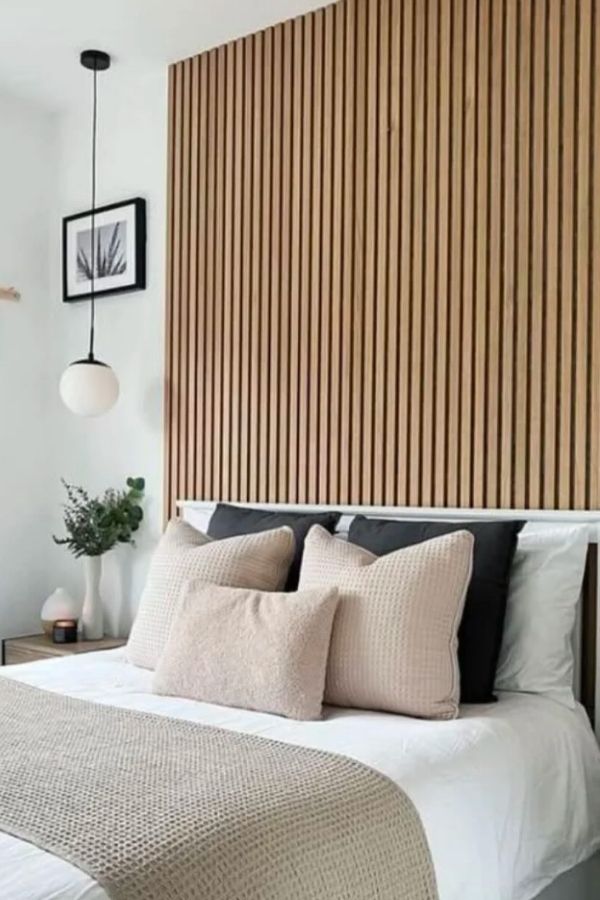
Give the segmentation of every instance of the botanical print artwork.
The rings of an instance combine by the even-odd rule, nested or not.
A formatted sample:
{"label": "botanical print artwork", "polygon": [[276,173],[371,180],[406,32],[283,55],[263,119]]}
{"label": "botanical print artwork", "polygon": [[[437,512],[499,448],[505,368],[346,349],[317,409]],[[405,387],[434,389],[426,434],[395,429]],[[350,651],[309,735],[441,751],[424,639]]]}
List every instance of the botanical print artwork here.
{"label": "botanical print artwork", "polygon": [[[107,277],[122,275],[127,272],[127,222],[123,220],[115,223],[101,226],[96,229],[95,270],[94,276],[97,281]],[[77,233],[77,282],[90,281],[92,276],[91,229],[87,229]]]}
{"label": "botanical print artwork", "polygon": [[[68,216],[63,219],[63,298],[65,302],[90,298],[93,290],[94,296],[107,295],[142,289],[146,286],[146,204],[144,198],[136,198],[95,208],[92,227],[92,211],[88,210]],[[94,245],[92,248],[92,230],[94,234]]]}

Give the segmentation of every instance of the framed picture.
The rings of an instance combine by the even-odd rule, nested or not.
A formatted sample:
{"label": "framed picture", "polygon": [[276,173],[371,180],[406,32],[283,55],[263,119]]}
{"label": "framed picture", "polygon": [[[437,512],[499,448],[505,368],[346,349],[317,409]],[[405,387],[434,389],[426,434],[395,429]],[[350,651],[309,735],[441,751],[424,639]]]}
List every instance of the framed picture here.
{"label": "framed picture", "polygon": [[[114,294],[142,289],[146,287],[146,201],[140,198],[134,198],[126,201],[97,208],[95,214],[95,296]],[[63,302],[70,302],[89,298],[91,294],[91,267],[92,263],[91,240],[91,210],[63,218]]]}

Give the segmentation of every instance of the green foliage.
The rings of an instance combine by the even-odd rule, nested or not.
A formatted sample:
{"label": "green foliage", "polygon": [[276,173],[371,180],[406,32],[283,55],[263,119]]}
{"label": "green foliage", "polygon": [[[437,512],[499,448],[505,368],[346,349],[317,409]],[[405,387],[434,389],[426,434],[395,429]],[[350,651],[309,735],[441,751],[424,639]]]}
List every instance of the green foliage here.
{"label": "green foliage", "polygon": [[56,544],[66,545],[75,557],[101,555],[113,548],[117,543],[128,543],[134,545],[133,534],[138,530],[143,518],[141,503],[144,494],[145,482],[143,478],[130,478],[126,482],[127,489],[120,491],[109,489],[99,498],[91,498],[83,488],[72,485],[61,479],[66,490],[68,501],[64,506],[64,520],[67,536],[62,538],[52,536]]}

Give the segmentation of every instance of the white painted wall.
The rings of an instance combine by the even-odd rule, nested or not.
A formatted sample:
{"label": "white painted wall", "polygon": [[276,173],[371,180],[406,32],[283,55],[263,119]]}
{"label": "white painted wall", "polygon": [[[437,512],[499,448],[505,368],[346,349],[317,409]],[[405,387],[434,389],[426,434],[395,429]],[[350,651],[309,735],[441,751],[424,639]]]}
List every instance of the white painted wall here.
{"label": "white painted wall", "polygon": [[[148,201],[147,290],[96,300],[96,356],[114,367],[122,387],[118,403],[107,415],[91,420],[74,416],[61,405],[57,387],[60,375],[68,363],[86,354],[89,303],[65,304],[61,302],[60,235],[57,227],[51,276],[53,298],[50,327],[53,338],[49,372],[53,450],[52,479],[46,490],[54,529],[60,530],[61,476],[98,494],[108,487],[121,487],[129,474],[147,478],[146,519],[136,548],[121,547],[105,557],[102,590],[105,600],[108,634],[127,633],[146,573],[149,551],[162,528],[162,428],[164,339],[167,71],[163,64],[133,72],[115,67],[100,76],[100,122],[98,168],[98,206],[140,195]],[[59,170],[57,219],[90,207],[90,112],[88,91],[80,109],[62,118],[59,137]],[[77,597],[83,594],[83,566],[62,547],[51,547],[47,586],[49,590],[61,583]]]}
{"label": "white painted wall", "polygon": [[[166,200],[167,62],[320,5],[322,0],[262,0],[243,8],[233,0],[216,15],[207,5],[175,0],[175,6],[115,0],[90,33],[88,19],[74,0],[53,4],[48,23],[40,22],[25,55],[20,37],[28,30],[31,2],[39,20],[40,3],[25,0],[2,19],[0,78],[21,96],[34,95],[62,112],[59,119],[18,101],[0,98],[0,281],[14,282],[24,293],[22,304],[0,303],[0,636],[36,629],[43,598],[60,584],[80,598],[83,593],[83,565],[51,542],[51,534],[61,530],[60,505],[64,498],[59,476],[97,493],[122,485],[129,474],[147,478],[146,518],[137,548],[121,547],[105,559],[103,582],[108,633],[127,633],[143,586],[150,551],[162,528],[162,446]],[[97,420],[79,419],[63,408],[58,395],[58,381],[66,365],[86,352],[89,305],[62,303],[61,216],[90,208],[90,79],[79,66],[77,48],[89,44],[114,50],[113,67],[100,77],[99,205],[137,196],[146,198],[148,218],[148,290],[97,301],[97,356],[113,366],[121,382],[121,397],[115,409]]]}
{"label": "white painted wall", "polygon": [[23,294],[19,303],[0,300],[0,637],[29,631],[38,624],[39,610],[48,587],[46,573],[52,552],[50,533],[50,506],[45,500],[52,466],[51,432],[48,411],[52,403],[52,390],[48,377],[48,364],[52,347],[49,338],[51,283],[49,268],[51,227],[56,207],[56,121],[39,108],[0,94],[0,283],[14,284]]}

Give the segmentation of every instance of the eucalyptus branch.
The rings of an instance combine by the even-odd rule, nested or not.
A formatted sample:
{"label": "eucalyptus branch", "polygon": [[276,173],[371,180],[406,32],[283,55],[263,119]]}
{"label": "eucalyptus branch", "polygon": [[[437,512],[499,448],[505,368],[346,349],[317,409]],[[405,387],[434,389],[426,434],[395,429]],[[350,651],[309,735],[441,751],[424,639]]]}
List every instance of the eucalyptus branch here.
{"label": "eucalyptus branch", "polygon": [[77,557],[102,555],[119,543],[135,544],[133,534],[137,532],[143,519],[141,504],[144,495],[145,483],[144,478],[127,478],[125,490],[107,489],[101,497],[93,498],[81,487],[70,484],[61,479],[65,489],[68,501],[64,506],[64,521],[66,536],[62,537],[53,536],[54,543],[65,546]]}

